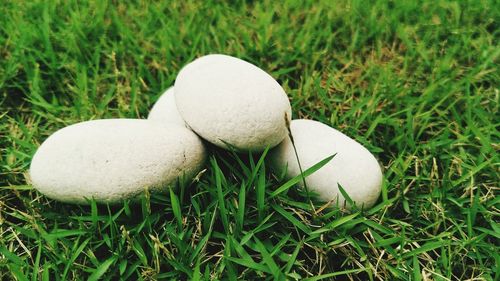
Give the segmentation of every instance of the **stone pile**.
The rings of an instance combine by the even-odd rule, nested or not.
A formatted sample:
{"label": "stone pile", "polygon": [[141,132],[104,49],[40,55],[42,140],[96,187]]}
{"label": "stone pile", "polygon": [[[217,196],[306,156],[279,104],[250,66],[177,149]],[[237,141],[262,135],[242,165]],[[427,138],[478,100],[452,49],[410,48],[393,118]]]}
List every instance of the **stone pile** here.
{"label": "stone pile", "polygon": [[31,180],[34,187],[48,197],[68,203],[86,204],[92,198],[101,203],[116,203],[126,199],[138,198],[146,189],[152,192],[165,192],[170,187],[181,182],[188,182],[203,169],[207,155],[205,144],[209,143],[225,149],[233,149],[240,152],[261,152],[270,146],[269,161],[275,172],[282,172],[291,179],[330,155],[336,156],[325,165],[299,183],[318,194],[320,200],[351,209],[339,189],[339,184],[358,206],[371,207],[376,201],[381,190],[382,174],[379,164],[373,155],[359,143],[327,125],[311,120],[291,120],[291,107],[286,93],[276,80],[260,68],[243,60],[225,55],[208,55],[197,59],[182,68],[176,79],[175,84],[162,95],[153,107],[147,120],[121,119],[95,120],[75,124],[59,130],[45,140],[34,155],[30,169]]}

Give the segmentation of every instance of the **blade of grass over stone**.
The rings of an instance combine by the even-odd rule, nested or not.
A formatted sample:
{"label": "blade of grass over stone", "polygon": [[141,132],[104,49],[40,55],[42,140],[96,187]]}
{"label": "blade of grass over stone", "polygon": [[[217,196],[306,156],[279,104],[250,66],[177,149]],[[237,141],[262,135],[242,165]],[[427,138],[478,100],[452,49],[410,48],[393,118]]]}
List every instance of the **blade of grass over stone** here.
{"label": "blade of grass over stone", "polygon": [[288,132],[288,138],[289,138],[292,145],[293,149],[300,173],[302,177],[303,186],[306,192],[308,201],[310,205],[312,210],[314,210],[314,214],[316,211],[314,205],[311,200],[311,197],[308,186],[307,187],[306,177],[304,174],[303,167],[302,169],[301,161],[298,154],[293,135],[291,131],[291,127],[290,124],[291,124],[288,118],[287,113],[285,113],[284,120],[285,118],[286,125]]}
{"label": "blade of grass over stone", "polygon": [[331,156],[327,157],[316,164],[305,170],[302,174],[295,177],[291,179],[282,185],[270,194],[270,198],[276,197],[278,195],[284,192],[294,185],[301,181],[302,181],[303,177],[306,177],[312,174],[321,168],[334,158],[335,154]]}
{"label": "blade of grass over stone", "polygon": [[344,202],[338,202],[340,206],[342,206],[346,203],[350,206],[352,210],[356,211],[358,208],[358,207],[355,203],[350,197],[349,195],[342,186],[338,183],[337,182],[337,186],[339,190],[342,195],[344,200],[341,200]]}

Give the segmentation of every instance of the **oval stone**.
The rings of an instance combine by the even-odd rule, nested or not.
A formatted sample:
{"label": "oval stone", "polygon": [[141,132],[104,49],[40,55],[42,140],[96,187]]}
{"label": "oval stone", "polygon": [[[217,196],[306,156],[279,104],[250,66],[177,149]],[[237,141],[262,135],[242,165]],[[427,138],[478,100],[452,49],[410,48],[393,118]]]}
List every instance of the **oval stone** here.
{"label": "oval stone", "polygon": [[116,203],[124,199],[135,198],[147,189],[152,192],[161,192],[180,181],[188,181],[202,169],[206,156],[206,152],[201,140],[192,131],[177,125],[160,125],[146,120],[130,119],[109,119],[83,122],[60,129],[45,140],[34,155],[30,168],[31,182],[35,188],[48,197],[61,201],[71,203],[86,204],[88,199],[92,198],[101,203]]}
{"label": "oval stone", "polygon": [[182,126],[186,126],[185,122],[179,113],[175,102],[174,89],[175,88],[171,87],[165,91],[156,102],[153,106],[148,116],[148,120],[149,120],[163,124],[176,124]]}
{"label": "oval stone", "polygon": [[[351,209],[339,190],[338,185],[339,183],[358,207],[368,208],[374,205],[381,191],[382,177],[381,169],[375,157],[362,145],[340,132],[317,121],[300,119],[291,121],[291,132],[303,172],[304,171],[329,156],[336,154],[327,164],[306,178],[306,183],[309,190],[316,192],[320,200]],[[300,175],[300,170],[291,140],[288,136],[282,143],[270,152],[270,162],[275,171],[283,173],[285,168],[287,179]],[[298,185],[303,187],[302,180]]]}
{"label": "oval stone", "polygon": [[267,146],[273,147],[280,143],[287,134],[286,123],[291,119],[291,107],[286,94],[277,81],[263,70],[252,64],[231,56],[215,54],[199,58],[185,66],[177,76],[175,84],[175,95],[177,107],[179,112],[190,128],[203,138],[216,145],[225,148],[229,146],[241,151],[263,151]]}

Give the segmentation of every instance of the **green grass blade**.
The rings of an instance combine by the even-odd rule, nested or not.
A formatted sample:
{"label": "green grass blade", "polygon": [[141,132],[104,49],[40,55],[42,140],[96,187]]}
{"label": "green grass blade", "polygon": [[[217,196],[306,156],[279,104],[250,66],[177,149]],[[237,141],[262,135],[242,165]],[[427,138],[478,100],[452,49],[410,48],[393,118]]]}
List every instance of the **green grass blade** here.
{"label": "green grass blade", "polygon": [[90,276],[89,275],[88,281],[95,281],[100,280],[100,279],[109,269],[112,264],[116,261],[116,257],[111,257],[102,263],[94,270]]}
{"label": "green grass blade", "polygon": [[297,219],[291,214],[280,206],[275,204],[271,204],[272,208],[278,212],[280,214],[287,220],[291,223],[297,228],[301,230],[303,232],[307,234],[309,234],[311,233],[311,229],[307,226]]}
{"label": "green grass blade", "polygon": [[183,225],[183,222],[181,209],[179,201],[176,195],[173,191],[173,188],[169,188],[169,192],[170,196],[172,210],[175,218],[176,218],[177,224],[179,229],[182,229]]}
{"label": "green grass blade", "polygon": [[215,158],[211,158],[211,163],[214,169],[215,176],[215,180],[217,192],[217,195],[219,207],[221,218],[225,232],[229,234],[229,229],[228,214],[226,209],[225,204],[224,194],[222,188],[222,172],[219,167]]}
{"label": "green grass blade", "polygon": [[280,269],[272,257],[269,253],[264,245],[258,238],[254,237],[254,240],[256,244],[257,249],[261,255],[264,262],[270,268],[271,272],[273,275],[275,280],[281,280],[283,277],[282,273]]}
{"label": "green grass blade", "polygon": [[274,191],[270,194],[270,198],[276,197],[278,195],[284,192],[294,185],[303,180],[303,178],[308,176],[312,174],[321,168],[334,158],[335,154],[331,156],[327,157],[316,164],[307,169],[301,174],[289,180]]}
{"label": "green grass blade", "polygon": [[258,176],[258,180],[256,185],[257,201],[257,205],[258,215],[259,221],[263,219],[264,214],[265,210],[265,201],[266,181],[265,166],[263,163],[261,167],[262,167],[260,172]]}

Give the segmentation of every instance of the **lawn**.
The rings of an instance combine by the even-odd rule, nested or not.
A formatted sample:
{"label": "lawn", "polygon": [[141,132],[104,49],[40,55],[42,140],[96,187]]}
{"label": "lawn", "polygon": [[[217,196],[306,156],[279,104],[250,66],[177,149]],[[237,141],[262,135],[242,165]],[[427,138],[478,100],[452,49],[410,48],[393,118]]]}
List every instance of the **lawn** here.
{"label": "lawn", "polygon": [[[231,1],[232,5],[217,1],[129,1],[55,1],[27,1],[5,0],[0,7],[0,280],[207,280],[212,279],[277,280],[500,280],[499,102],[500,10],[498,1]],[[145,118],[154,101],[173,83],[180,68],[197,57],[212,53],[224,53],[250,61],[270,73],[284,88],[292,102],[293,118],[315,119],[334,127],[363,144],[377,157],[384,169],[382,193],[373,209],[348,212],[335,208],[321,208],[321,202],[310,204],[307,194],[293,185],[278,195],[272,192],[288,183],[268,169],[264,154],[235,154],[211,147],[206,170],[193,183],[164,194],[146,196],[137,204],[126,202],[117,206],[63,204],[46,198],[31,187],[27,176],[31,158],[40,144],[54,131],[80,121],[103,118]]]}

